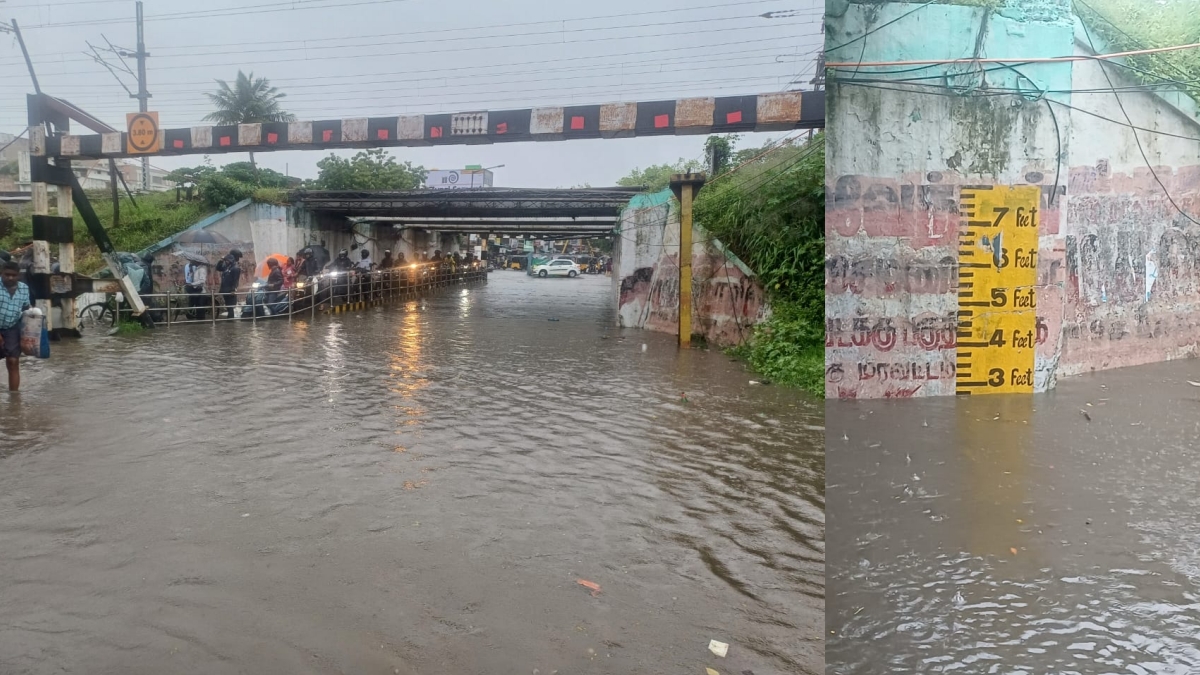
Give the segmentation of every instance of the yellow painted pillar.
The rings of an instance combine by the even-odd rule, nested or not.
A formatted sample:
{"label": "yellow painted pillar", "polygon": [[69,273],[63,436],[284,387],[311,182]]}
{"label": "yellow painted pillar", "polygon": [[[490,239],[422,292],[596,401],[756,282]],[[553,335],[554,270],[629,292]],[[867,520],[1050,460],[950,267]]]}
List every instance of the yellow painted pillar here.
{"label": "yellow painted pillar", "polygon": [[679,264],[679,324],[678,331],[680,348],[686,349],[690,348],[692,330],[692,264],[693,202],[696,194],[706,181],[704,173],[672,174],[670,185],[673,192],[680,203]]}

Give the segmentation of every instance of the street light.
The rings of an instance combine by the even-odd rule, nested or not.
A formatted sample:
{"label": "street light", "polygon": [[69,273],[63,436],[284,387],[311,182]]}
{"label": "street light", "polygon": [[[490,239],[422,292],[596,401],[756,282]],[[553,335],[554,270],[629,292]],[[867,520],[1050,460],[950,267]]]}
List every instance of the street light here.
{"label": "street light", "polygon": [[[480,172],[486,172],[492,169],[500,168],[504,168],[506,166],[503,164],[497,165],[491,167],[487,167],[480,170]],[[472,172],[471,177],[472,178],[470,186],[472,189],[474,186],[474,177],[476,174],[476,172]]]}

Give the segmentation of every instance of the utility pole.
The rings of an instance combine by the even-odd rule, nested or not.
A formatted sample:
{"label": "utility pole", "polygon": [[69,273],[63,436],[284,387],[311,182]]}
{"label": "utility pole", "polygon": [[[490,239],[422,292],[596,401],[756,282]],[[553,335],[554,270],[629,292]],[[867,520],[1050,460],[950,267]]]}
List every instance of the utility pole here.
{"label": "utility pole", "polygon": [[[145,50],[143,20],[143,2],[138,0],[136,4],[137,36],[137,50],[134,55],[137,60],[138,92],[135,97],[139,100],[139,112],[147,112],[150,95],[147,90],[146,71],[146,59],[149,55]],[[141,187],[144,192],[149,192],[150,182],[149,176],[150,170],[149,157],[142,157],[142,174]]]}
{"label": "utility pole", "polygon": [[13,33],[18,42],[31,77],[35,93],[41,94],[40,86],[32,64],[30,56],[16,20],[12,19],[8,24],[0,23],[0,33],[7,32]]}

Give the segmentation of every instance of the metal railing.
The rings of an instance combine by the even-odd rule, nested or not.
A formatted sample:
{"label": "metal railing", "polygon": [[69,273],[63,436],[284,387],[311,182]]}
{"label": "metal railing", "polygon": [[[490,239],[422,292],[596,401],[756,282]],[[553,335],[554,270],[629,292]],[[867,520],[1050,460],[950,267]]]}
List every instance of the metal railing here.
{"label": "metal railing", "polygon": [[[147,313],[155,324],[167,326],[190,323],[213,323],[304,316],[314,317],[319,312],[340,312],[389,301],[413,299],[446,287],[486,282],[488,271],[486,265],[479,263],[455,266],[433,263],[415,263],[396,268],[366,272],[330,272],[298,280],[293,288],[268,292],[259,281],[250,290],[224,294],[217,292],[199,293],[171,292],[140,295],[147,307]],[[110,298],[107,307],[114,324],[132,319],[132,310],[117,298]]]}

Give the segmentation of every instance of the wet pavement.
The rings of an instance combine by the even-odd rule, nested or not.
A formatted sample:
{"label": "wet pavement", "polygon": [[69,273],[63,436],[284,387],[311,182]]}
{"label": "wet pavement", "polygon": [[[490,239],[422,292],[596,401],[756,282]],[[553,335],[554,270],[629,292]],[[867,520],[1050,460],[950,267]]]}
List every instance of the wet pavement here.
{"label": "wet pavement", "polygon": [[[22,394],[0,398],[0,672],[15,673],[653,673],[815,673],[824,671],[824,403],[775,386],[751,386],[745,368],[717,352],[677,353],[672,336],[614,329],[609,278],[537,280],[515,272],[495,272],[488,284],[417,302],[307,321],[192,326],[57,345],[49,363],[26,362]],[[712,638],[732,644],[722,660],[705,649]],[[577,579],[600,584],[595,597]]]}
{"label": "wet pavement", "polygon": [[1190,360],[1107,372],[1060,381],[1057,391],[1029,398],[1003,396],[867,402],[831,401],[827,404],[829,519],[829,601],[826,650],[830,673],[1200,673],[1200,395],[1186,380],[1200,381],[1200,362]]}

